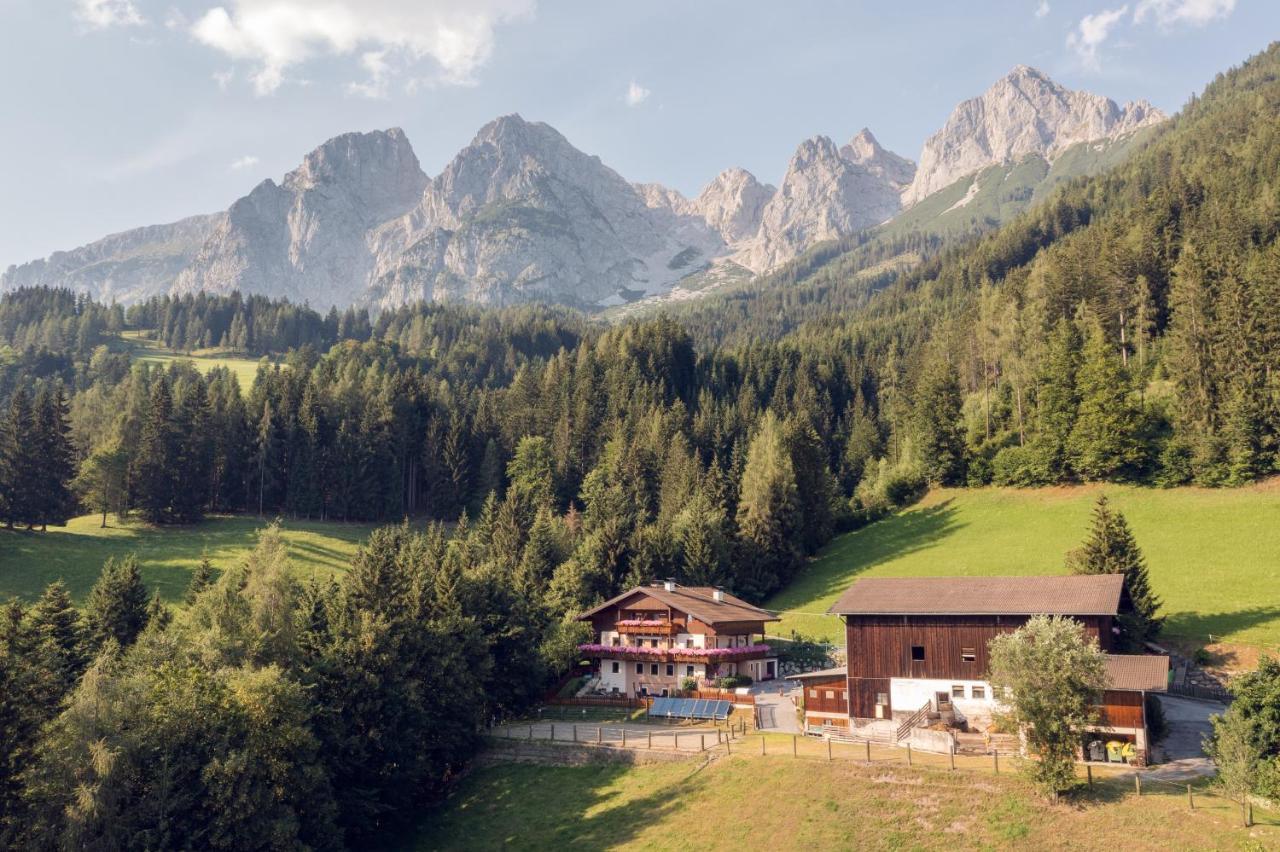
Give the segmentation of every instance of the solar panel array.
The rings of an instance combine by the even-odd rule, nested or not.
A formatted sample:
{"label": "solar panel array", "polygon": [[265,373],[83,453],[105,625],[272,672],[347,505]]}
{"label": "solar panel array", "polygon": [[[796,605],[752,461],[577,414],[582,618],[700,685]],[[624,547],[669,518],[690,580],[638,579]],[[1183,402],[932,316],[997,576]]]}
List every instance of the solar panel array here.
{"label": "solar panel array", "polygon": [[654,699],[648,711],[648,716],[672,718],[724,720],[731,713],[731,701],[721,700],[659,697]]}

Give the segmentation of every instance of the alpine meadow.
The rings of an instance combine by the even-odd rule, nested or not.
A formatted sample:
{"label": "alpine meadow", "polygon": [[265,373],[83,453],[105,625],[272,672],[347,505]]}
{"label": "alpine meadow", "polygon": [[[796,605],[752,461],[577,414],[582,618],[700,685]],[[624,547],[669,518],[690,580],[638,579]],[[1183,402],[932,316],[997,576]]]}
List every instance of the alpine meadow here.
{"label": "alpine meadow", "polygon": [[[653,9],[645,21],[615,8],[567,13],[530,2],[229,3],[75,2],[42,16],[37,43],[98,55],[124,79],[168,80],[127,103],[79,81],[61,94],[40,84],[13,131],[51,134],[46,171],[98,164],[76,109],[103,98],[131,120],[102,146],[130,145],[129,156],[73,189],[86,206],[64,222],[14,169],[0,249],[73,245],[90,214],[117,232],[0,273],[0,847],[26,850],[644,848],[648,849],[1273,848],[1280,845],[1280,42],[1222,69],[1223,43],[1280,18],[1248,0],[1148,0],[1110,11],[1066,0],[1014,12],[932,10],[923,23],[893,10]],[[621,176],[702,166],[706,147],[777,169],[725,167],[696,194]],[[800,139],[813,114],[849,123],[836,81],[859,76],[858,111],[881,115],[882,133]],[[607,57],[597,43],[628,28],[639,45],[659,22],[674,28],[661,72],[627,45]],[[868,84],[881,40],[913,55],[900,96]],[[752,128],[732,124],[743,95],[706,69],[740,67],[757,97]],[[336,134],[297,161],[301,135],[403,116],[407,127]],[[1215,77],[1188,98],[1169,81],[1182,56]],[[989,58],[944,48],[979,23],[992,34]],[[119,231],[121,216],[174,215],[188,218]],[[179,128],[153,143],[136,135],[159,121]],[[1111,88],[1151,93],[1122,103],[1091,90]],[[500,110],[459,150],[450,139]],[[923,139],[916,161],[885,146]],[[568,133],[508,110],[547,113]]]}

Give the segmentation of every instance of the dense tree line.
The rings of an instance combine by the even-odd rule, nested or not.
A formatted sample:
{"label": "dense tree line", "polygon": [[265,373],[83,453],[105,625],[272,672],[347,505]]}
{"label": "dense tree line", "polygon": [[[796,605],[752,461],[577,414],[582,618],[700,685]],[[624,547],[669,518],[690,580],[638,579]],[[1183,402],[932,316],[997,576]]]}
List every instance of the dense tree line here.
{"label": "dense tree line", "polygon": [[478,731],[488,719],[523,709],[563,665],[578,634],[524,594],[529,590],[511,565],[482,556],[473,537],[393,527],[376,532],[338,583],[298,583],[277,529],[268,529],[246,562],[213,579],[207,568],[194,577],[186,606],[173,612],[148,595],[134,559],[108,563],[81,613],[58,582],[30,607],[11,602],[0,614],[0,845],[32,849],[211,848],[362,848],[439,798],[475,748]]}

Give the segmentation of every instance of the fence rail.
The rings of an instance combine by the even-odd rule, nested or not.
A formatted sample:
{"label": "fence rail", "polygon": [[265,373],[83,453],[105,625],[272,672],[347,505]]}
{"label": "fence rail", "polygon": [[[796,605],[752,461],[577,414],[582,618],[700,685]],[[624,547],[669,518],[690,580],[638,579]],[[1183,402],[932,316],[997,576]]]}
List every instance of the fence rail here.
{"label": "fence rail", "polygon": [[1184,683],[1173,683],[1168,686],[1168,693],[1172,695],[1226,703],[1230,703],[1235,697],[1224,687],[1210,687]]}
{"label": "fence rail", "polygon": [[623,708],[631,709],[649,707],[652,699],[623,696],[581,696],[577,697],[557,698],[550,699],[547,703],[552,705],[561,706],[596,707]]}

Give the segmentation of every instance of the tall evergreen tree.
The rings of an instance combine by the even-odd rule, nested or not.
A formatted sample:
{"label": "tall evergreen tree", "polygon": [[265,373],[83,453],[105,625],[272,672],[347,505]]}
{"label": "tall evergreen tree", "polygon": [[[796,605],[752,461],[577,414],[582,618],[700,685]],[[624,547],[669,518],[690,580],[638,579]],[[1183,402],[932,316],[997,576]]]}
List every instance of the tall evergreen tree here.
{"label": "tall evergreen tree", "polygon": [[31,398],[25,388],[20,387],[12,394],[7,414],[0,429],[0,505],[6,524],[11,527],[17,524],[32,526],[39,522],[43,490],[39,453],[40,445]]}
{"label": "tall evergreen tree", "polygon": [[166,376],[159,375],[153,384],[134,459],[135,469],[133,480],[136,491],[136,502],[144,517],[152,523],[165,523],[175,519],[175,504],[179,498],[178,492],[187,487],[180,466],[180,436],[175,426],[171,386]]}
{"label": "tall evergreen tree", "polygon": [[1154,640],[1159,634],[1164,618],[1159,614],[1160,600],[1151,588],[1145,559],[1123,515],[1112,508],[1103,494],[1095,504],[1089,536],[1081,547],[1070,552],[1067,557],[1068,566],[1078,574],[1122,574],[1132,610],[1120,614],[1120,625],[1124,642],[1130,649],[1141,650],[1145,642]]}
{"label": "tall evergreen tree", "polygon": [[1069,463],[1076,473],[1088,480],[1110,479],[1137,473],[1144,455],[1139,435],[1141,414],[1132,400],[1131,384],[1126,371],[1113,351],[1100,325],[1094,323],[1090,330],[1077,376],[1078,412],[1067,441]]}
{"label": "tall evergreen tree", "polygon": [[147,625],[150,596],[143,582],[136,557],[129,555],[121,559],[109,558],[105,564],[101,576],[90,592],[85,605],[85,616],[92,645],[96,649],[102,648],[108,641],[113,641],[123,648],[132,644]]}
{"label": "tall evergreen tree", "polygon": [[29,612],[29,626],[34,637],[42,643],[40,651],[46,658],[46,666],[56,680],[62,693],[70,691],[88,663],[89,656],[83,622],[64,583],[60,580],[50,584]]}
{"label": "tall evergreen tree", "polygon": [[1077,375],[1080,363],[1081,341],[1077,324],[1070,319],[1064,318],[1058,322],[1050,337],[1047,355],[1041,369],[1037,385],[1037,434],[1035,443],[1045,466],[1054,476],[1061,477],[1068,471],[1067,446],[1079,411],[1079,396],[1077,388]]}
{"label": "tall evergreen tree", "polygon": [[954,366],[942,359],[935,357],[929,361],[920,380],[914,400],[913,423],[920,464],[925,477],[931,483],[949,485],[961,483],[964,473],[964,439],[960,420],[961,396],[959,383]]}
{"label": "tall evergreen tree", "polygon": [[75,470],[68,420],[67,401],[62,387],[59,383],[51,387],[46,385],[37,397],[35,407],[35,452],[40,463],[41,477],[37,502],[39,521],[42,527],[51,524],[62,526],[73,515],[76,500],[70,486]]}
{"label": "tall evergreen tree", "polygon": [[773,412],[767,412],[762,418],[748,450],[737,511],[740,565],[743,570],[737,578],[741,592],[755,599],[761,599],[789,580],[800,559],[795,537],[801,526],[795,471],[787,449],[782,427]]}

